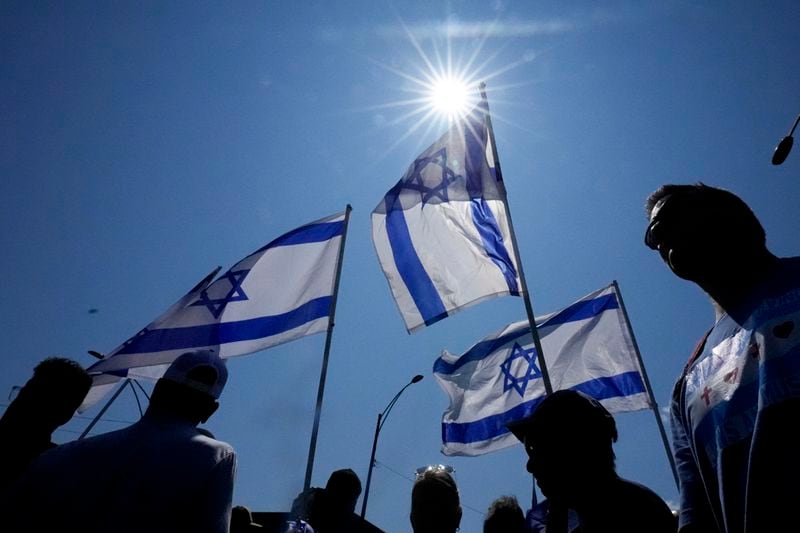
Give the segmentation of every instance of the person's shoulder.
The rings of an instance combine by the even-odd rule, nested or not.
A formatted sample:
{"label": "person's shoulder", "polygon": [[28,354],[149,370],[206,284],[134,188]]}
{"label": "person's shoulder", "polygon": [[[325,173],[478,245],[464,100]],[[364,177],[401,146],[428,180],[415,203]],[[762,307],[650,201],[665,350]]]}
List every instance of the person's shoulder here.
{"label": "person's shoulder", "polygon": [[212,455],[218,460],[222,460],[226,458],[235,458],[235,451],[233,447],[226,442],[216,439],[211,432],[202,428],[195,428],[193,436],[191,438],[192,445],[196,448]]}
{"label": "person's shoulder", "polygon": [[782,257],[778,259],[779,273],[786,276],[795,278],[800,276],[800,256],[796,256],[792,257]]}
{"label": "person's shoulder", "polygon": [[70,476],[89,468],[93,465],[100,464],[114,456],[118,451],[119,435],[125,430],[119,430],[113,432],[73,441],[58,445],[48,450],[33,460],[26,472],[25,477],[30,480],[43,479],[49,479],[56,477]]}
{"label": "person's shoulder", "polygon": [[800,286],[800,256],[793,257],[779,257],[774,267],[770,272],[766,281],[767,293],[781,290],[785,288],[790,289]]}
{"label": "person's shoulder", "polygon": [[665,501],[656,493],[648,487],[639,483],[623,478],[618,478],[618,490],[631,502],[637,502],[641,504],[649,504],[671,514],[671,512]]}
{"label": "person's shoulder", "polygon": [[668,531],[675,531],[675,517],[665,501],[649,487],[633,481],[622,478],[618,478],[619,497],[625,501],[634,523],[643,524],[649,524],[649,531],[655,532]]}
{"label": "person's shoulder", "polygon": [[754,290],[751,304],[755,311],[756,315],[761,316],[766,311],[770,315],[781,310],[789,311],[797,309],[800,298],[800,257],[780,257],[775,265],[770,271],[762,285]]}
{"label": "person's shoulder", "polygon": [[124,440],[124,435],[128,434],[129,428],[122,429],[84,438],[54,446],[41,455],[40,459],[46,461],[56,461],[66,458],[71,458],[76,455],[87,454],[92,455],[105,448],[114,448],[120,440]]}

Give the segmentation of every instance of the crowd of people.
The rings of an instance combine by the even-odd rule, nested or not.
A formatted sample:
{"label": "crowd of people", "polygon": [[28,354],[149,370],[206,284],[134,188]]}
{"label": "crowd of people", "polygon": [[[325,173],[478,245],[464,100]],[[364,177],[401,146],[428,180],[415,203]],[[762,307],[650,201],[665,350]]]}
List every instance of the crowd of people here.
{"label": "crowd of people", "polygon": [[[485,516],[483,532],[599,533],[604,532],[754,533],[789,530],[795,520],[793,505],[800,493],[800,433],[792,429],[800,406],[800,327],[800,258],[778,258],[767,249],[764,228],[744,201],[727,190],[700,185],[663,185],[648,198],[645,242],[676,276],[696,284],[709,296],[717,318],[687,362],[674,388],[671,410],[672,445],[680,482],[680,505],[676,516],[653,490],[617,475],[613,445],[618,436],[615,420],[598,400],[580,392],[562,389],[547,396],[530,416],[507,427],[523,443],[529,458],[527,465],[546,499],[525,514],[516,499],[506,495],[493,502]],[[0,518],[3,531],[159,532],[240,532],[265,529],[246,507],[232,505],[236,458],[233,448],[197,426],[212,417],[227,379],[226,363],[212,351],[200,350],[178,356],[155,386],[147,411],[138,422],[120,430],[56,446],[51,434],[70,419],[90,389],[92,378],[75,361],[53,357],[42,362],[0,419],[0,447],[6,464],[0,471]],[[298,495],[279,529],[285,532],[355,532],[376,530],[355,513],[362,483],[351,469],[333,471],[324,488],[313,488]],[[410,526],[415,533],[453,533],[459,529],[462,515],[458,486],[446,468],[431,467],[419,473],[411,492]]]}

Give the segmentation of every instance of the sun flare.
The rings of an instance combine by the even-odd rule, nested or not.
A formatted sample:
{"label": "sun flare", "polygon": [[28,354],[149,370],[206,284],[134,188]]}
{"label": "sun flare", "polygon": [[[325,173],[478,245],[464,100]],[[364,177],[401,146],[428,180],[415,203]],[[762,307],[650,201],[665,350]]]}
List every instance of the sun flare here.
{"label": "sun flare", "polygon": [[[395,62],[371,59],[374,64],[400,78],[400,82],[395,85],[403,95],[399,98],[393,98],[376,105],[369,106],[364,110],[377,112],[374,119],[376,123],[388,128],[403,123],[407,124],[406,131],[387,147],[381,157],[389,153],[409,138],[416,138],[419,147],[468,116],[484,114],[484,108],[480,107],[485,95],[486,83],[490,84],[494,95],[502,95],[508,103],[505,91],[521,84],[498,83],[510,71],[533,60],[533,56],[527,52],[522,58],[497,66],[498,51],[494,52],[485,49],[486,42],[492,33],[488,31],[467,47],[457,45],[446,31],[442,32],[445,42],[438,37],[418,37],[414,31],[401,23],[412,46],[419,56],[405,68],[397,66]],[[495,114],[494,117],[508,123],[513,123],[504,117]],[[389,118],[384,114],[390,109],[394,118]],[[488,112],[488,101],[483,105]]]}
{"label": "sun flare", "polygon": [[471,102],[469,87],[467,82],[456,77],[442,77],[435,80],[430,89],[430,104],[436,111],[444,115],[449,119],[454,119],[464,116],[469,110]]}

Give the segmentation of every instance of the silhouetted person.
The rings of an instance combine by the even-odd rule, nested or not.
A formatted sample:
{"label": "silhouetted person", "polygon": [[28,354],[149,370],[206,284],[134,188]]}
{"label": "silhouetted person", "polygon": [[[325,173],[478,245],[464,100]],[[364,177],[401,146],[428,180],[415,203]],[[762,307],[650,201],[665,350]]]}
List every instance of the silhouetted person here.
{"label": "silhouetted person", "polygon": [[237,505],[232,508],[231,512],[230,533],[240,533],[257,532],[263,530],[263,525],[256,523],[253,519],[252,514],[249,508],[241,505]]}
{"label": "silhouetted person", "polygon": [[527,468],[535,477],[538,485],[549,502],[547,533],[565,533],[567,529],[567,513],[570,508],[578,514],[580,533],[674,533],[674,521],[670,510],[663,500],[647,487],[619,477],[615,470],[615,457],[612,445],[617,439],[617,429],[613,418],[599,402],[581,393],[564,389],[546,396],[530,417],[508,426],[524,444],[529,457]]}
{"label": "silhouetted person", "polygon": [[31,378],[19,391],[17,396],[8,407],[0,420],[0,454],[4,463],[0,471],[0,495],[23,472],[34,459],[44,452],[56,446],[51,440],[53,432],[59,427],[69,421],[86,396],[93,380],[80,365],[74,361],[62,358],[48,358],[37,365]]}
{"label": "silhouetted person", "polygon": [[[15,531],[79,531],[84,533],[133,532],[164,532],[183,531],[216,533],[229,532],[232,494],[236,460],[233,448],[212,438],[208,432],[198,430],[197,425],[207,420],[219,408],[217,400],[227,380],[225,363],[214,353],[206,351],[184,353],[175,360],[155,386],[147,411],[141,420],[124,429],[60,446],[42,455],[10,491],[13,496],[8,515],[17,520]],[[35,528],[29,524],[31,515],[38,518]]]}
{"label": "silhouetted person", "polygon": [[318,487],[310,487],[310,488],[298,494],[293,501],[289,516],[291,520],[307,522],[315,528],[322,524],[324,488]]}
{"label": "silhouetted person", "polygon": [[361,483],[357,474],[350,468],[337,470],[331,473],[324,489],[312,487],[307,491],[298,495],[294,502],[290,516],[295,519],[301,519],[309,523],[317,533],[334,533],[342,531],[357,532],[362,528],[362,519],[354,513],[357,502],[362,490]]}
{"label": "silhouetted person", "polygon": [[337,470],[331,473],[325,487],[325,499],[331,509],[335,512],[340,512],[348,515],[354,513],[357,502],[362,490],[362,486],[357,474],[350,468]]}
{"label": "silhouetted person", "polygon": [[455,481],[449,473],[441,469],[432,468],[422,473],[416,481],[412,490],[412,498],[410,520],[414,533],[453,533],[459,529],[462,513],[458,491]]}
{"label": "silhouetted person", "polygon": [[681,484],[680,531],[760,532],[797,529],[796,505],[800,498],[800,433],[794,430],[800,414],[800,258],[777,258],[767,249],[765,231],[749,207],[731,192],[701,184],[693,185],[664,185],[648,198],[646,208],[649,220],[644,243],[657,252],[675,275],[692,282],[708,294],[715,312],[715,322],[690,358],[674,389],[671,413],[674,451]]}
{"label": "silhouetted person", "polygon": [[525,533],[525,516],[516,498],[512,496],[504,496],[495,500],[490,506],[488,510],[484,521],[483,528],[483,533]]}

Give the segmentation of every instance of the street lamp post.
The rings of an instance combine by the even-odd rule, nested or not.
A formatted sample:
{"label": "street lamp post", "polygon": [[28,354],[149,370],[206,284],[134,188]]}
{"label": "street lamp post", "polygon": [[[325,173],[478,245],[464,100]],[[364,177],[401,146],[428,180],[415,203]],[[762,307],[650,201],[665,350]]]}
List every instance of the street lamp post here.
{"label": "street lamp post", "polygon": [[422,380],[424,376],[420,375],[415,375],[393,398],[382,412],[378,414],[372,448],[362,506],[361,517],[363,520],[365,516],[370,487],[373,468],[374,467],[376,451],[379,434],[391,410],[403,392],[410,386]]}

